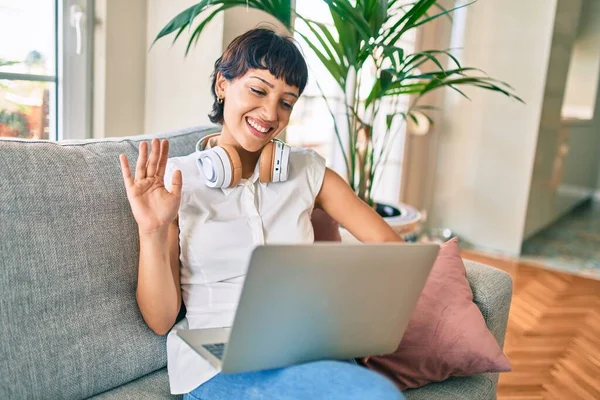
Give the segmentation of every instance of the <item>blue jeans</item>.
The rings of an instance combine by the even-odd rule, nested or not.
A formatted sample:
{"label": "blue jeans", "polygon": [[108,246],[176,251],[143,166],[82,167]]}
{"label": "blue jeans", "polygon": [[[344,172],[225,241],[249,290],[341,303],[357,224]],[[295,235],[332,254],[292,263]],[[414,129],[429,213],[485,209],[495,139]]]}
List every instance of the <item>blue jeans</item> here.
{"label": "blue jeans", "polygon": [[225,374],[221,373],[184,396],[184,400],[214,400],[245,399],[260,400],[275,399],[280,400],[321,399],[334,400],[338,399],[351,400],[379,399],[384,400],[404,400],[404,396],[394,384],[385,377],[375,372],[351,362],[329,361],[317,361],[278,369],[236,374]]}

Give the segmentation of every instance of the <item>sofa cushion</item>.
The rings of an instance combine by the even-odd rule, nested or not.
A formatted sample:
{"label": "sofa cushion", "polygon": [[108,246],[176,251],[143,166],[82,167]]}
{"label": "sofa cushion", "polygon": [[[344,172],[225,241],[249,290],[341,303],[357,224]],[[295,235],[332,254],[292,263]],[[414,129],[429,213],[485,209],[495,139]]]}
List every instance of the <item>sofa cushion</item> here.
{"label": "sofa cushion", "polygon": [[405,396],[406,400],[496,400],[496,386],[494,380],[487,374],[483,374],[470,377],[452,377],[442,382],[430,383],[418,389],[410,389],[403,392]]}
{"label": "sofa cushion", "polygon": [[311,220],[314,230],[314,241],[330,241],[339,242],[341,241],[341,237],[338,223],[326,213],[322,209],[316,208],[312,211]]}
{"label": "sofa cushion", "polygon": [[480,310],[474,302],[473,294],[459,250],[457,239],[455,238],[441,246],[440,251],[402,339],[396,351],[387,355],[368,357],[363,361],[367,366],[388,376],[402,389],[416,388],[431,382],[443,381],[451,376],[469,376],[491,372],[505,372],[510,370],[510,365],[501,348],[500,344],[489,329]]}
{"label": "sofa cushion", "polygon": [[169,391],[169,384],[168,380],[167,369],[164,368],[160,370],[147,375],[121,386],[98,395],[91,398],[93,400],[137,400],[141,399],[148,400],[175,400],[182,399],[183,395],[171,395]]}
{"label": "sofa cushion", "polygon": [[[131,213],[122,180],[118,155],[125,152],[134,171],[139,140],[149,140],[150,135],[116,139],[56,142],[0,139],[0,339],[0,398],[85,398],[118,386],[164,367],[166,363],[165,337],[157,336],[145,324],[138,309],[135,296],[138,264],[139,242],[136,223]],[[200,137],[215,130],[204,128],[176,132],[157,136],[170,138],[170,156],[190,154]]]}

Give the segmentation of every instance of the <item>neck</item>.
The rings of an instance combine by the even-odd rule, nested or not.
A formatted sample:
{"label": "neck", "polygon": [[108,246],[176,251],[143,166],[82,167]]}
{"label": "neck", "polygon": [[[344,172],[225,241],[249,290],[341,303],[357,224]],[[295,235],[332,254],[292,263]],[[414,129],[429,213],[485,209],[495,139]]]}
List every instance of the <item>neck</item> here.
{"label": "neck", "polygon": [[[257,163],[260,157],[260,152],[248,152],[242,147],[233,139],[232,135],[223,128],[221,134],[211,140],[211,146],[217,145],[221,145],[225,144],[234,147],[238,153],[242,164],[242,178],[247,179],[251,177],[254,172]],[[212,142],[214,139],[214,143]]]}

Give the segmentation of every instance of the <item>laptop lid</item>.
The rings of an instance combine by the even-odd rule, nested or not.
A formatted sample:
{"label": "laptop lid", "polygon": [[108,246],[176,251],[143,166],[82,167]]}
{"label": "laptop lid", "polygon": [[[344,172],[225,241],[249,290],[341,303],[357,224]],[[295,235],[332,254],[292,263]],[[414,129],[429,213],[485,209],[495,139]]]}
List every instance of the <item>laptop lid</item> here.
{"label": "laptop lid", "polygon": [[222,371],[226,373],[244,372],[282,367],[305,362],[326,359],[346,359],[390,353],[396,350],[437,256],[439,245],[428,243],[347,244],[326,242],[302,245],[265,245],[256,247],[252,253],[246,278],[223,361]]}

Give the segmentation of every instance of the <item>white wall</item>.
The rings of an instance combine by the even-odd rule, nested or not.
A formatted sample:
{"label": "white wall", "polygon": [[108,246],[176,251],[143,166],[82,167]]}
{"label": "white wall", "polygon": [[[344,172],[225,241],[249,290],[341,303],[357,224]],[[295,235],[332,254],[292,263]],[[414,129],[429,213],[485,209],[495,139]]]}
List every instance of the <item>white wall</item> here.
{"label": "white wall", "polygon": [[[184,32],[173,45],[174,34],[160,40],[150,47],[156,36],[167,23],[180,12],[197,3],[197,0],[96,0],[96,16],[94,63],[94,138],[111,137],[171,131],[193,126],[211,124],[208,115],[212,108],[210,83],[215,61],[233,38],[249,29],[265,23],[283,33],[283,27],[273,18],[263,13],[250,9],[248,13],[244,7],[238,7],[219,14],[206,27],[202,35],[186,57],[185,51],[191,32]],[[193,26],[197,26],[200,16],[194,21]]]}
{"label": "white wall", "polygon": [[96,18],[94,36],[93,107],[93,137],[98,138],[123,136],[141,134],[144,130],[145,73],[146,57],[146,0],[129,0],[125,1],[105,0],[95,0]]}
{"label": "white wall", "polygon": [[[515,103],[497,94],[472,90],[466,91],[473,101],[468,101],[450,90],[445,93],[442,118],[429,142],[436,156],[425,159],[436,163],[432,187],[428,190],[431,200],[429,227],[449,227],[458,235],[479,247],[512,255],[519,255],[523,240],[553,222],[584,198],[588,198],[596,185],[600,155],[600,122],[598,118],[600,108],[596,101],[596,116],[590,121],[564,121],[561,115],[572,51],[582,37],[595,36],[600,24],[594,16],[600,4],[587,3],[582,20],[593,20],[596,25],[578,30],[582,0],[535,0],[529,1],[507,0],[502,2],[477,2],[463,11],[466,22],[463,31],[458,30],[461,41],[450,46],[464,48],[458,55],[464,65],[480,67],[491,76],[510,83],[527,104]],[[585,74],[593,87],[589,90],[597,97],[599,71],[592,68]],[[424,175],[425,186],[429,179]]]}
{"label": "white wall", "polygon": [[244,7],[236,7],[226,11],[224,15],[223,49],[237,36],[251,29],[259,27],[266,27],[274,30],[281,34],[290,34],[281,23],[275,18],[263,12],[252,9],[247,9]]}
{"label": "white wall", "polygon": [[557,0],[504,0],[500,2],[478,2],[466,8],[466,25],[461,39],[463,50],[460,58],[464,65],[481,68],[491,76],[511,84],[527,104],[523,105],[498,94],[476,90],[466,90],[472,101],[466,100],[452,92],[446,93],[443,116],[437,130],[439,143],[437,153],[429,226],[449,227],[458,235],[483,248],[489,248],[511,254],[519,254],[521,246],[537,137],[542,108]]}
{"label": "white wall", "polygon": [[[573,47],[577,32],[582,0],[558,0],[557,9],[552,37],[551,49],[547,67],[546,81],[543,94],[542,109],[537,132],[537,141],[534,156],[528,203],[526,214],[523,238],[530,236],[554,221],[559,216],[558,209],[560,196],[557,190],[562,181],[561,172],[565,157],[564,149],[568,146],[569,138],[562,121],[561,110],[564,102],[569,68]],[[594,86],[597,74],[593,76]]]}
{"label": "white wall", "polygon": [[[245,7],[236,7],[218,15],[208,25],[186,58],[184,55],[190,33],[183,33],[173,46],[172,37],[159,40],[148,53],[146,71],[146,109],[145,130],[150,133],[174,130],[191,126],[210,124],[208,114],[212,108],[213,100],[210,86],[214,63],[233,38],[242,33],[263,23],[267,23],[271,26],[282,31],[281,26],[272,18],[265,14],[251,9],[247,12]],[[147,44],[149,48],[157,34],[168,21],[178,13],[196,3],[198,0],[149,0],[148,12]],[[194,23],[194,27],[198,25],[199,16]]]}
{"label": "white wall", "polygon": [[[147,54],[145,112],[145,132],[152,133],[170,131],[192,126],[210,124],[208,117],[213,102],[210,92],[210,75],[213,70],[214,62],[222,53],[224,18],[223,14],[219,14],[209,24],[186,58],[184,55],[190,33],[184,32],[173,46],[172,43],[173,35],[158,41]],[[197,2],[196,0],[148,0],[146,50],[150,47],[151,43],[166,23],[179,13]],[[195,20],[194,27],[199,23]]]}
{"label": "white wall", "polygon": [[600,186],[600,107],[600,3],[596,0],[583,0],[577,35],[573,47],[563,105],[563,119],[559,137],[565,153],[556,159],[556,192],[553,212],[557,216],[563,215],[585,200],[589,199]]}

